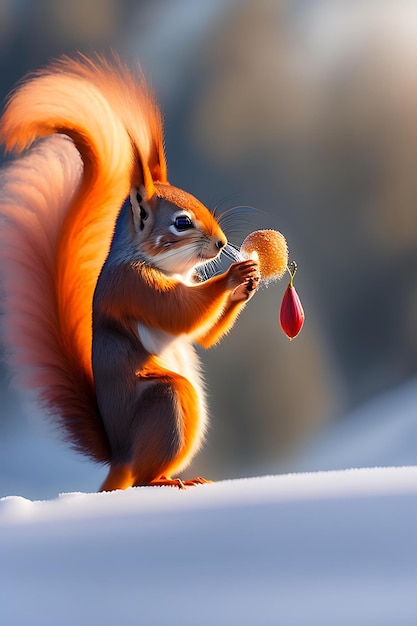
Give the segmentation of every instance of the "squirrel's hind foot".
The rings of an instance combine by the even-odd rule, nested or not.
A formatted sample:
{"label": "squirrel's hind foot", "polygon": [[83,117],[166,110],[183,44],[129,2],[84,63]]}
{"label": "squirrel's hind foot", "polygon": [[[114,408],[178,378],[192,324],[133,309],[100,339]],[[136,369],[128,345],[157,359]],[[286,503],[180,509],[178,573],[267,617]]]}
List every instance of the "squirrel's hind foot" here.
{"label": "squirrel's hind foot", "polygon": [[168,478],[162,475],[160,478],[151,482],[148,486],[168,486],[177,487],[182,490],[186,489],[191,486],[196,486],[202,484],[212,483],[213,481],[199,477],[193,479],[183,480],[179,478]]}
{"label": "squirrel's hind foot", "polygon": [[189,487],[214,482],[201,477],[197,477],[193,479],[185,480],[178,478],[169,478],[164,475],[150,482],[136,482],[132,469],[129,464],[113,464],[110,469],[109,474],[100,489],[101,493],[103,491],[123,490],[129,487],[136,486],[163,486],[176,487],[183,490]]}

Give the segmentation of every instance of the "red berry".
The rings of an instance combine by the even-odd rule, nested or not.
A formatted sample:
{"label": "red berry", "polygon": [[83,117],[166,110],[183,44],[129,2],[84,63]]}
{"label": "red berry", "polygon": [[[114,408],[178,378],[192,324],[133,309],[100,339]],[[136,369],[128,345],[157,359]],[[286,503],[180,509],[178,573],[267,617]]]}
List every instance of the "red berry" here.
{"label": "red berry", "polygon": [[290,340],[297,336],[301,330],[305,319],[304,311],[299,297],[292,283],[292,278],[284,294],[280,311],[280,324],[283,331],[290,339]]}

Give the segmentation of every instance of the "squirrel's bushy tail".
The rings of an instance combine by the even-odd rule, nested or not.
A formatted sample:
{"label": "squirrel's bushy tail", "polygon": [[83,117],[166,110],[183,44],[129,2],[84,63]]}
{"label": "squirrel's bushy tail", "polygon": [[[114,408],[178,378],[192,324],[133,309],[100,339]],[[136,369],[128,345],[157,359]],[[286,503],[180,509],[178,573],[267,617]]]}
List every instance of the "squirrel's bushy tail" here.
{"label": "squirrel's bushy tail", "polygon": [[92,299],[98,276],[108,252],[117,214],[132,185],[144,184],[150,193],[153,180],[167,181],[162,144],[162,126],[159,112],[143,81],[141,74],[133,75],[118,60],[113,66],[98,57],[94,62],[79,56],[77,60],[63,59],[21,85],[11,97],[0,124],[1,138],[7,150],[25,154],[18,159],[6,165],[0,173],[0,256],[4,302],[4,339],[16,377],[21,384],[38,391],[41,402],[57,418],[73,447],[100,462],[110,461],[109,445],[96,404],[91,361],[92,337]]}

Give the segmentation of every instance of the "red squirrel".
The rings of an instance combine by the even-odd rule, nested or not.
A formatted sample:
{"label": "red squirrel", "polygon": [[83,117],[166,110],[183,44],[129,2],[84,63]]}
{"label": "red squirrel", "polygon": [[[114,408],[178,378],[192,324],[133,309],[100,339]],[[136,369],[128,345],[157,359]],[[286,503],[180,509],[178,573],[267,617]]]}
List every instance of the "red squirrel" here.
{"label": "red squirrel", "polygon": [[234,261],[225,272],[202,281],[195,280],[196,268],[217,258],[228,242],[213,213],[192,195],[168,184],[161,114],[140,70],[131,71],[119,60],[89,59],[80,55],[74,59],[65,57],[23,82],[10,97],[0,123],[1,138],[7,151],[21,155],[1,169],[0,234],[5,341],[18,382],[33,391],[75,449],[110,468],[101,490],[123,489],[132,486],[198,484],[202,479],[181,482],[176,475],[186,468],[201,445],[206,430],[207,412],[200,365],[192,343],[209,348],[230,330],[240,311],[255,292],[260,277],[257,260]]}

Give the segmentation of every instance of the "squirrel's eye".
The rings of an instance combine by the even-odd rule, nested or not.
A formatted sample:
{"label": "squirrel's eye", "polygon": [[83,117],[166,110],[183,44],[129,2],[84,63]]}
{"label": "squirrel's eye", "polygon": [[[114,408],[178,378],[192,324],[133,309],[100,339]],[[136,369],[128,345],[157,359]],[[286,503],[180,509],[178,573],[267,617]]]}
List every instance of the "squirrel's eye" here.
{"label": "squirrel's eye", "polygon": [[179,231],[184,231],[188,229],[193,228],[193,224],[191,219],[188,216],[185,215],[176,217],[174,224],[176,229]]}

